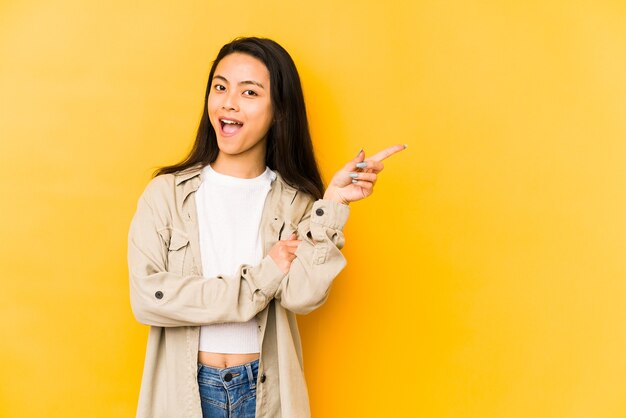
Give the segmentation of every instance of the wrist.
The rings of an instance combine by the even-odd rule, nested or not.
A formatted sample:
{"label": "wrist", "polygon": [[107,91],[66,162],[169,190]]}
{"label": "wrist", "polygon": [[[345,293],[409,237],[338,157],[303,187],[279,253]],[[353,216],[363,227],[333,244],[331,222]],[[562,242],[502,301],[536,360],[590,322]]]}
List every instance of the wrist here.
{"label": "wrist", "polygon": [[334,188],[333,187],[329,187],[325,192],[323,198],[325,200],[333,201],[340,204],[349,205],[349,201],[343,198],[339,192]]}

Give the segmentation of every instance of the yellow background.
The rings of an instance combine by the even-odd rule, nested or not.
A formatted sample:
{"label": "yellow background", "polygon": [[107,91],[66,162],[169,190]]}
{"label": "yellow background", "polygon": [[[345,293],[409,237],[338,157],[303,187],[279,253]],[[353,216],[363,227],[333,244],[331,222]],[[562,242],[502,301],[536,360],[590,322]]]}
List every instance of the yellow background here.
{"label": "yellow background", "polygon": [[326,179],[363,146],[368,154],[393,143],[409,143],[409,150],[391,158],[371,200],[353,204],[345,251],[350,264],[336,281],[327,305],[300,320],[313,414],[317,417],[613,418],[626,416],[626,4],[622,1],[370,1],[260,2],[166,1],[0,1],[0,417],[132,417],[140,382],[147,329],[134,321],[129,306],[125,255],[127,229],[138,197],[155,167],[176,162],[190,148],[199,119],[208,69],[220,46],[241,34],[274,37],[290,51],[301,72],[319,161]]}

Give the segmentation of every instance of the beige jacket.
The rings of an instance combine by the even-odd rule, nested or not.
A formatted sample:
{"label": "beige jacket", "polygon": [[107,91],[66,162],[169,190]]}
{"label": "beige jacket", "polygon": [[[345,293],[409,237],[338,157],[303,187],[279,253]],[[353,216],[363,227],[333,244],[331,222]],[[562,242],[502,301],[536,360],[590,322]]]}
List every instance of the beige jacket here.
{"label": "beige jacket", "polygon": [[[309,196],[292,188],[278,175],[268,195],[261,222],[265,258],[256,266],[242,265],[237,276],[218,276],[209,280],[202,276],[195,197],[195,193],[201,182],[201,167],[194,167],[178,173],[158,176],[150,182],[140,199],[130,228],[128,253],[131,307],[138,321],[150,326],[144,369],[137,413],[138,418],[202,418],[197,378],[197,359],[200,324],[245,321],[256,317],[261,357],[257,390],[256,417],[309,417],[310,413],[303,368],[301,346],[295,314],[303,314],[314,310],[326,300],[331,283],[346,264],[340,250],[344,243],[342,230],[350,212],[347,206],[324,200],[313,201]],[[284,275],[267,253],[277,240],[286,238],[296,230],[301,242],[288,274]]]}

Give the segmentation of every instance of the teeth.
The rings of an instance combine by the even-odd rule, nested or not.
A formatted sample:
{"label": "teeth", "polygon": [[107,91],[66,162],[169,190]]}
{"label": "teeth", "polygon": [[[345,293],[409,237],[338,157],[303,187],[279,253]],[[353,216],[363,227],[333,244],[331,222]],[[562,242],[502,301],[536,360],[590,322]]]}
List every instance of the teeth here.
{"label": "teeth", "polygon": [[242,123],[229,120],[222,119],[222,123],[226,124],[237,125],[241,125]]}

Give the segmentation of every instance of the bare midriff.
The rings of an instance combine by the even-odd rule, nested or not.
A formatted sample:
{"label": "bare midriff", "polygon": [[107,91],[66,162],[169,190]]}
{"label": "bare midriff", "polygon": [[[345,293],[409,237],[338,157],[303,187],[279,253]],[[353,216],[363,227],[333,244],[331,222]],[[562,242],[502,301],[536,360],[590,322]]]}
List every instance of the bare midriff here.
{"label": "bare midriff", "polygon": [[234,354],[216,353],[199,351],[198,356],[198,362],[201,364],[216,368],[225,368],[245,364],[256,360],[260,357],[259,353]]}

